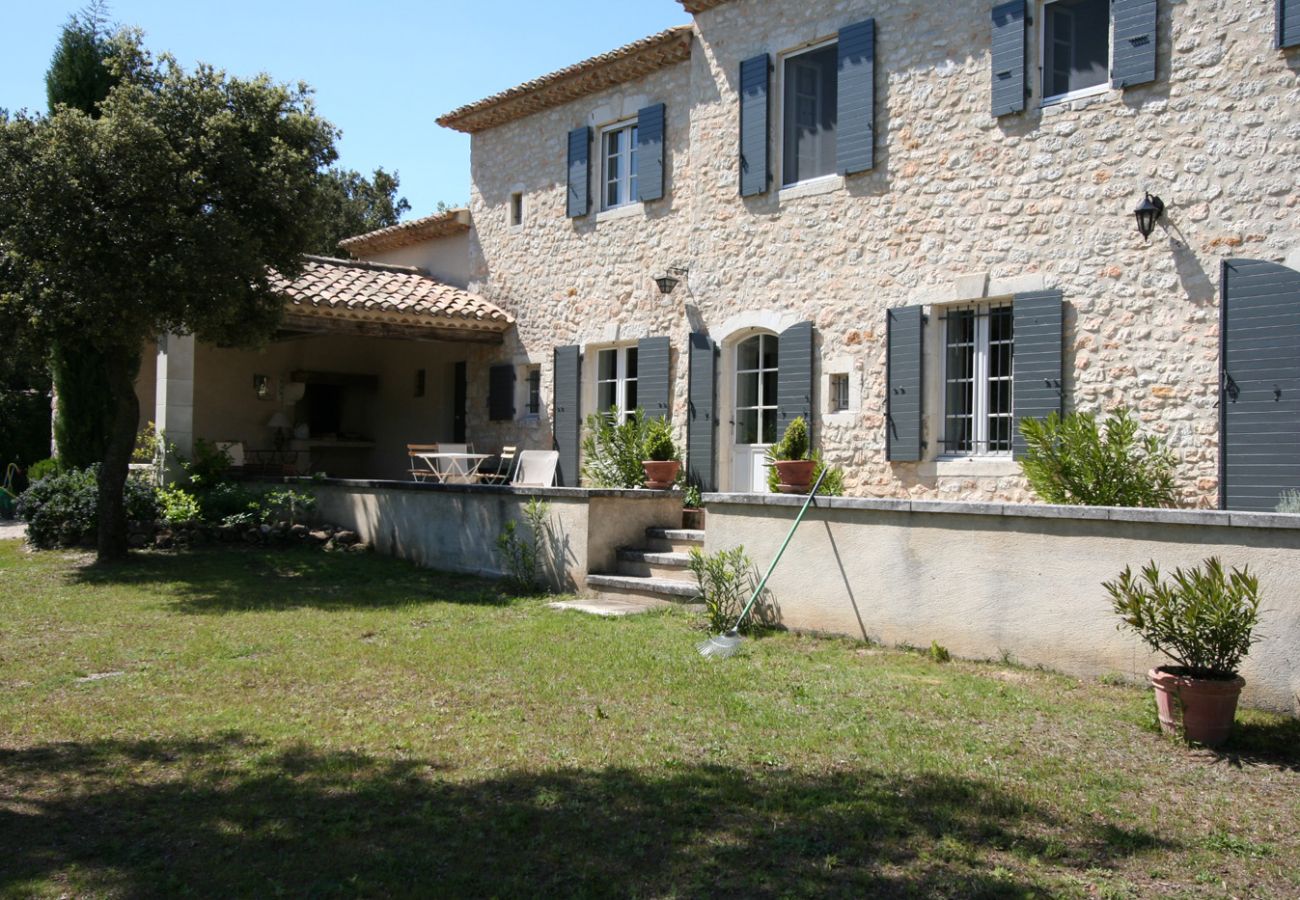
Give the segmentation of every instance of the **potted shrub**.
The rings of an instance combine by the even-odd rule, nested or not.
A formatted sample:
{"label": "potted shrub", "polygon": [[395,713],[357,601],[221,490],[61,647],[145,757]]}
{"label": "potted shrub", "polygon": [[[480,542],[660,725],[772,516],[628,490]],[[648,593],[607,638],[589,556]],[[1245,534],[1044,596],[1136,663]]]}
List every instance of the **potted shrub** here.
{"label": "potted shrub", "polygon": [[768,461],[777,471],[777,491],[784,493],[807,493],[812,483],[812,477],[816,461],[811,457],[807,424],[801,415],[790,422],[781,439],[770,447],[767,453]]}
{"label": "potted shrub", "polygon": [[681,467],[678,451],[672,436],[671,427],[665,419],[652,419],[647,422],[644,447],[647,458],[642,462],[647,488],[657,490],[666,490],[674,485]]}
{"label": "potted shrub", "polygon": [[685,488],[683,507],[682,528],[690,530],[700,530],[704,529],[705,512],[702,506],[702,497],[699,485],[691,484]]}
{"label": "potted shrub", "polygon": [[1257,579],[1244,569],[1225,574],[1221,561],[1213,556],[1191,570],[1175,569],[1170,582],[1164,582],[1154,562],[1150,562],[1136,578],[1127,566],[1118,579],[1103,585],[1111,597],[1114,611],[1124,620],[1116,627],[1133,629],[1147,645],[1171,659],[1176,665],[1160,665],[1147,673],[1155,689],[1158,713],[1162,729],[1207,746],[1217,746],[1227,739],[1234,720],[1238,698],[1245,681],[1236,672],[1254,639],[1251,635],[1258,620],[1259,595]]}

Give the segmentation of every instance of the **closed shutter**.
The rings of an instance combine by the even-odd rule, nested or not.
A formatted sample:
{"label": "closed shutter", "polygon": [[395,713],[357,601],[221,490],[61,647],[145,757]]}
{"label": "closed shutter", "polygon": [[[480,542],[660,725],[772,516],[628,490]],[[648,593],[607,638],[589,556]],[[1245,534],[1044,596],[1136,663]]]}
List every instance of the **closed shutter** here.
{"label": "closed shutter", "polygon": [[1278,48],[1292,47],[1300,45],[1300,0],[1276,0],[1276,28],[1275,41]]}
{"label": "closed shutter", "polygon": [[687,423],[687,468],[688,482],[697,485],[702,492],[715,490],[714,474],[716,465],[716,385],[717,349],[712,339],[704,333],[692,333],[690,337],[688,418]]}
{"label": "closed shutter", "polygon": [[779,335],[777,386],[777,438],[781,437],[792,420],[801,416],[805,418],[810,434],[810,444],[813,425],[813,355],[814,351],[813,326],[812,322],[801,322],[792,326]]}
{"label": "closed shutter", "polygon": [[887,310],[887,365],[886,456],[890,462],[914,462],[922,459],[922,343],[924,319],[921,305]]}
{"label": "closed shutter", "polygon": [[1063,304],[1061,292],[1053,290],[1015,295],[1013,299],[1013,418],[1015,425],[1013,440],[1013,457],[1022,457],[1027,446],[1019,429],[1020,421],[1028,418],[1043,419],[1053,412],[1061,414],[1063,410],[1062,374]]}
{"label": "closed shutter", "polygon": [[580,396],[580,376],[581,360],[579,346],[565,346],[556,348],[554,355],[554,394],[553,409],[554,447],[559,453],[557,476],[557,485],[576,488],[579,484],[579,462],[581,435]]}
{"label": "closed shutter", "polygon": [[640,110],[638,114],[637,139],[637,165],[638,199],[643,202],[658,200],[665,196],[665,105],[661,103]]}
{"label": "closed shutter", "polygon": [[671,410],[670,341],[667,337],[642,338],[638,343],[637,362],[637,394],[638,404],[648,418],[670,419]]}
{"label": "closed shutter", "polygon": [[875,68],[875,20],[868,20],[840,30],[838,37],[838,86],[837,163],[840,174],[847,175],[869,170],[874,166]]}
{"label": "closed shutter", "polygon": [[992,64],[992,114],[997,117],[1022,111],[1025,107],[1026,93],[1025,69],[1026,15],[1024,0],[1013,0],[994,7],[991,14],[992,18],[991,58]]}
{"label": "closed shutter", "polygon": [[1220,346],[1221,357],[1220,442],[1220,505],[1227,510],[1274,512],[1284,491],[1300,489],[1300,272],[1274,262],[1237,258],[1221,263]]}
{"label": "closed shutter", "polygon": [[1152,82],[1156,76],[1156,34],[1157,0],[1112,0],[1111,9],[1114,45],[1112,54],[1111,85],[1116,89]]}
{"label": "closed shutter", "polygon": [[489,417],[491,421],[511,420],[515,415],[514,392],[516,379],[515,366],[507,364],[492,366],[489,371],[489,393],[488,397]]}
{"label": "closed shutter", "polygon": [[588,213],[590,201],[589,195],[590,177],[589,173],[590,161],[591,128],[584,126],[570,131],[568,137],[568,174],[567,197],[567,216],[571,218],[584,216]]}
{"label": "closed shutter", "polygon": [[740,194],[747,197],[767,192],[770,178],[769,167],[769,55],[763,54],[743,61],[740,67]]}

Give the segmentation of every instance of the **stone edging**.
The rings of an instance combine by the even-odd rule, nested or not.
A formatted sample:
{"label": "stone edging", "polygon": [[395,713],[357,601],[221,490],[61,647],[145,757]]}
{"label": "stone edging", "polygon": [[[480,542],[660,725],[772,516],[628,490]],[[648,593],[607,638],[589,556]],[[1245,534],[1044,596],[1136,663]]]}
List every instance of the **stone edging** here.
{"label": "stone edging", "polygon": [[513,487],[508,485],[450,484],[396,480],[327,478],[323,479],[301,476],[280,477],[268,476],[254,476],[243,480],[253,483],[289,484],[306,487],[319,486],[461,494],[477,494],[528,497],[534,496],[575,499],[600,498],[655,499],[683,495],[680,490],[659,491],[644,489],[604,489],[549,487]]}

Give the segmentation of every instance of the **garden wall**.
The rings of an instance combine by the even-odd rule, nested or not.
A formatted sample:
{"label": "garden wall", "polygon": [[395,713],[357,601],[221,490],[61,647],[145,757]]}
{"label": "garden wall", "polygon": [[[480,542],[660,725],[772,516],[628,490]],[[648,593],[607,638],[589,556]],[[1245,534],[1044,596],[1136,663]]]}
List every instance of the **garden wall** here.
{"label": "garden wall", "polygon": [[[1118,631],[1102,582],[1154,559],[1163,569],[1192,565],[1213,554],[1234,566],[1248,565],[1259,577],[1262,597],[1259,638],[1241,670],[1247,681],[1243,703],[1300,715],[1300,515],[824,498],[808,514],[768,585],[783,622],[789,628],[846,635],[891,644],[929,645],[932,640],[965,658],[998,658],[1007,653],[1015,661],[1089,678],[1116,672],[1138,681],[1156,660],[1131,633]],[[711,552],[739,545],[764,569],[778,550],[804,498],[742,494],[709,494],[705,498],[708,515],[706,550]]]}
{"label": "garden wall", "polygon": [[311,483],[310,489],[318,499],[318,514],[323,520],[354,530],[378,552],[431,568],[489,576],[506,575],[495,544],[507,521],[523,522],[523,508],[534,495],[549,502],[550,531],[544,544],[543,567],[552,589],[570,591],[585,589],[587,572],[614,571],[618,548],[640,543],[648,526],[678,527],[681,520],[681,495],[676,492],[550,488],[525,489],[387,481],[333,480]]}

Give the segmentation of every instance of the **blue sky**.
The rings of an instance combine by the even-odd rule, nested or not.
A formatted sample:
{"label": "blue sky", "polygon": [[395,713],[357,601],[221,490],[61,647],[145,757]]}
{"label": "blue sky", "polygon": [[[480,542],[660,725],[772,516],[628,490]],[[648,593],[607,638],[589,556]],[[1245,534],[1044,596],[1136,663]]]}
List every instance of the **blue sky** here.
{"label": "blue sky", "polygon": [[[437,126],[434,118],[450,109],[690,19],[675,0],[621,0],[614,14],[597,14],[604,7],[580,0],[423,0],[374,0],[369,4],[292,0],[206,0],[110,0],[110,13],[116,23],[142,27],[150,51],[170,51],[187,67],[202,60],[241,76],[265,71],[281,82],[304,81],[316,88],[318,111],[341,129],[340,164],[369,174],[377,165],[401,174],[401,191],[412,204],[411,217],[431,213],[439,200],[457,204],[468,199],[469,137]],[[43,76],[62,23],[84,0],[0,0],[5,49],[0,55],[0,108],[45,110]]]}

